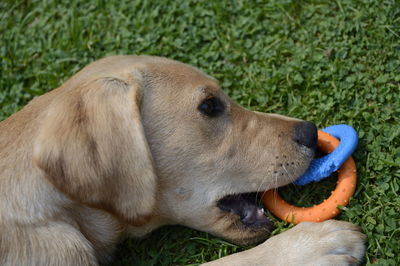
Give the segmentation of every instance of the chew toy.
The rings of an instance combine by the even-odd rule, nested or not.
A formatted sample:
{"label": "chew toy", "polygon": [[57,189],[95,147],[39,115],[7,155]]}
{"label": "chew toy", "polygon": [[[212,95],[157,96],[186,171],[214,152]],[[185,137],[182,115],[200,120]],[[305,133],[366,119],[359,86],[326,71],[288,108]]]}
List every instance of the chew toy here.
{"label": "chew toy", "polygon": [[351,127],[347,125],[335,125],[318,131],[318,148],[328,154],[324,157],[313,160],[304,175],[294,182],[296,185],[304,185],[314,181],[317,182],[338,170],[338,178],[337,185],[330,197],[318,205],[309,208],[303,207],[296,207],[285,202],[279,195],[276,190],[270,190],[264,193],[263,198],[263,203],[273,214],[281,219],[296,224],[305,221],[321,222],[332,218],[339,214],[340,210],[336,207],[339,205],[346,206],[350,198],[354,194],[356,183],[356,168],[354,160],[350,156],[357,146],[358,140],[356,131]]}

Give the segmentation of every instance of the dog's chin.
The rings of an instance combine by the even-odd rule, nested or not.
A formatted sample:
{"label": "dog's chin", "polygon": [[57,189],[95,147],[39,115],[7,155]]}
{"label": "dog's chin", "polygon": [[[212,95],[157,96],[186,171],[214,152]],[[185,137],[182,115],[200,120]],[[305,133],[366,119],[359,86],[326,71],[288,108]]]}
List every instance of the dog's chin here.
{"label": "dog's chin", "polygon": [[240,194],[236,194],[228,195],[217,201],[217,206],[221,212],[225,222],[229,225],[224,227],[224,232],[221,236],[236,244],[246,245],[258,243],[268,238],[270,232],[274,229],[274,225],[265,214],[261,202],[261,194],[253,193],[244,193]]}

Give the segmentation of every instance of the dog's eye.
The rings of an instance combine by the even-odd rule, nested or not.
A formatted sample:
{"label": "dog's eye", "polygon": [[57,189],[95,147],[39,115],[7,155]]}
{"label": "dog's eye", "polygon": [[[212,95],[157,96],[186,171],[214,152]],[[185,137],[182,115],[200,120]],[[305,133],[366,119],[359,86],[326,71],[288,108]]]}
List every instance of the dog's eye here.
{"label": "dog's eye", "polygon": [[225,109],[224,105],[219,99],[214,97],[210,97],[210,98],[205,99],[199,106],[198,108],[200,112],[210,117],[215,117],[223,113],[224,109]]}

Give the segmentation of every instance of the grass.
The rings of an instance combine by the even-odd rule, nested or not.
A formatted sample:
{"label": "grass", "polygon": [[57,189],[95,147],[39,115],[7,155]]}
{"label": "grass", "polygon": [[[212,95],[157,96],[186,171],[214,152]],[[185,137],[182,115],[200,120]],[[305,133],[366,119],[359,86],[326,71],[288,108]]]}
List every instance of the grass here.
{"label": "grass", "polygon": [[[0,121],[21,109],[29,100],[58,86],[86,64],[102,57],[113,54],[145,54],[166,56],[194,65],[219,79],[225,91],[245,108],[266,112],[274,112],[313,121],[320,127],[341,123],[351,124],[360,134],[359,146],[354,155],[359,171],[359,183],[354,197],[338,218],[361,225],[368,238],[365,265],[400,265],[400,45],[400,2],[393,0],[347,0],[325,1],[320,0],[222,1],[169,0],[151,1],[72,0],[12,1],[2,0],[0,7]],[[158,230],[145,239],[124,241],[119,247],[114,265],[177,265],[198,264],[243,249],[206,234],[181,227],[167,227]],[[312,198],[322,192],[322,183],[310,188],[285,190],[289,198],[309,204]],[[288,228],[277,220],[275,234]]]}

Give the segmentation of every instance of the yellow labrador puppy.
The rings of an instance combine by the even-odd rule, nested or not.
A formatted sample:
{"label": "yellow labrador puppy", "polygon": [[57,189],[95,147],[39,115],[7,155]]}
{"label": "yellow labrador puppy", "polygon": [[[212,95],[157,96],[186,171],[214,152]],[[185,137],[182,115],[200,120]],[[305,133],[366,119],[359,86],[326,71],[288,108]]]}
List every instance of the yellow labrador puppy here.
{"label": "yellow labrador puppy", "polygon": [[[316,127],[311,123],[276,115],[248,111],[235,104],[220,89],[216,80],[185,64],[159,57],[114,56],[97,61],[84,68],[59,88],[33,100],[23,109],[0,124],[0,265],[94,265],[108,260],[116,243],[125,232],[140,237],[162,225],[179,224],[210,233],[240,244],[256,243],[266,239],[272,225],[254,199],[254,193],[278,187],[292,182],[304,172],[313,156],[316,140]],[[344,265],[359,262],[364,254],[363,235],[356,226],[349,223],[331,220],[323,223],[303,223],[284,233],[269,239],[255,248],[214,261],[210,265]]]}

